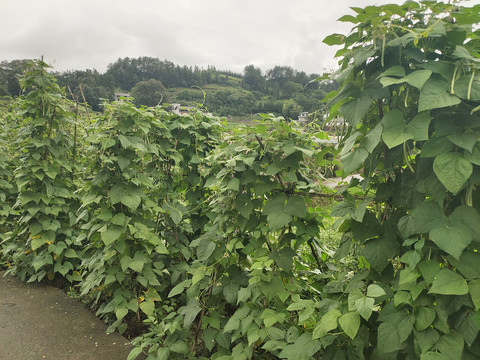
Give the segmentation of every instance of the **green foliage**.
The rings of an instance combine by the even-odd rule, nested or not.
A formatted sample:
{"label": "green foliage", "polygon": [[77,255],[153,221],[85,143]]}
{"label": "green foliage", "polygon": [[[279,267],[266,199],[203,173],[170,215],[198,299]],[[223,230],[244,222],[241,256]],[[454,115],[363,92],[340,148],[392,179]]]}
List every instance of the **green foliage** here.
{"label": "green foliage", "polygon": [[[279,116],[262,114],[257,124],[229,129],[219,119],[199,112],[181,116],[166,111],[160,106],[138,108],[128,100],[104,104],[105,111],[85,120],[47,71],[44,62],[33,62],[21,82],[24,93],[0,115],[2,130],[0,138],[0,243],[1,265],[29,282],[58,279],[71,282],[109,324],[109,329],[137,335],[129,360],[144,352],[148,359],[472,359],[480,356],[478,345],[480,296],[479,241],[479,137],[478,30],[472,30],[479,9],[434,2],[410,3],[353,9],[357,15],[340,18],[356,25],[349,36],[335,34],[324,39],[326,43],[345,46],[338,52],[342,68],[334,79],[342,87],[326,96],[331,116],[341,115],[350,123],[339,149],[316,142],[328,136],[312,127],[301,128]],[[344,174],[362,169],[362,178],[342,187],[331,212],[320,206],[322,198],[334,196],[321,186],[321,168],[335,162],[339,156]],[[265,86],[281,93],[280,83],[299,93],[302,75],[279,66],[268,73]],[[325,227],[333,224],[343,235],[338,245],[327,238]],[[273,97],[259,100],[282,107]],[[222,101],[233,101],[231,94],[221,93]],[[321,84],[325,90],[334,84],[328,81]]]}
{"label": "green foliage", "polygon": [[[480,60],[478,56],[478,32],[473,26],[478,20],[469,15],[480,11],[478,5],[471,8],[437,2],[408,2],[403,5],[388,5],[377,7],[353,8],[357,15],[341,18],[356,25],[350,36],[335,34],[324,39],[327,44],[345,46],[338,53],[341,66],[337,79],[343,85],[328,101],[333,113],[342,115],[350,124],[341,155],[344,171],[351,172],[362,168],[364,180],[353,184],[343,193],[347,200],[335,206],[333,214],[338,216],[344,236],[340,250],[347,248],[355,249],[366,272],[361,283],[351,280],[347,288],[349,309],[358,311],[362,318],[359,328],[368,327],[368,341],[353,329],[343,328],[364,358],[472,359],[480,356],[477,347],[479,326],[468,318],[477,314],[478,302],[476,261],[478,245],[479,194],[477,190],[479,168],[474,154],[480,133],[480,120],[477,113],[480,99],[476,93]],[[350,358],[344,344],[343,355]],[[362,197],[363,201],[355,200],[353,195]]]}
{"label": "green foliage", "polygon": [[[64,99],[63,94],[54,77],[45,72],[48,66],[42,61],[29,64],[28,72],[20,81],[24,93],[13,106],[13,115],[11,120],[16,122],[16,138],[11,150],[15,156],[10,161],[16,185],[17,196],[16,201],[12,208],[17,214],[16,224],[2,242],[4,255],[11,259],[10,271],[17,272],[22,279],[30,281],[40,280],[47,275],[52,280],[57,273],[64,276],[75,268],[77,264],[66,256],[66,250],[75,248],[74,213],[77,207],[73,184],[72,161],[73,142],[70,136],[72,115],[68,110],[68,104]],[[12,189],[4,184],[1,188]]]}
{"label": "green foliage", "polygon": [[149,79],[151,80],[142,81],[138,83],[132,88],[131,93],[137,106],[143,105],[148,106],[154,106],[159,105],[163,102],[168,101],[166,97],[166,89],[160,81],[153,79]]}

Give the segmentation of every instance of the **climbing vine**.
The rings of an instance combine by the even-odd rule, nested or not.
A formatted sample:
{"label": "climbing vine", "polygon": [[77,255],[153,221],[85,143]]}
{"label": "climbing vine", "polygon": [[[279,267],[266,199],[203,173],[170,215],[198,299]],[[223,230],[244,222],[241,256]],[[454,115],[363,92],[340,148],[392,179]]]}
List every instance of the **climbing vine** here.
{"label": "climbing vine", "polygon": [[[347,16],[340,19],[356,24],[350,36],[332,35],[326,39],[326,43],[344,45],[339,52],[342,68],[338,75],[343,84],[340,90],[330,98],[329,103],[334,112],[342,115],[350,125],[341,156],[344,172],[353,172],[363,167],[363,180],[345,191],[346,200],[333,208],[332,215],[340,217],[344,235],[341,250],[354,249],[364,270],[357,272],[343,291],[347,300],[338,303],[339,324],[346,332],[344,315],[359,313],[361,321],[348,323],[349,335],[366,358],[464,359],[478,357],[479,297],[478,225],[480,221],[478,154],[480,89],[478,44],[479,32],[473,29],[480,7],[466,8],[456,5],[427,1],[356,9],[356,16]],[[353,191],[361,191],[363,202],[353,201]],[[345,350],[337,346],[336,353],[346,355]]]}

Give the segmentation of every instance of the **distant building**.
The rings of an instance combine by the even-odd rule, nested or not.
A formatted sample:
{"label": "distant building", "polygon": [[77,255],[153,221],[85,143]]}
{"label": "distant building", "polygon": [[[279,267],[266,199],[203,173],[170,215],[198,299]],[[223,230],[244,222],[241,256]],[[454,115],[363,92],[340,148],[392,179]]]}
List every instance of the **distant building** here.
{"label": "distant building", "polygon": [[[175,104],[171,104],[170,109],[171,112],[175,114],[180,115],[189,114],[194,112],[199,109],[198,108],[194,106],[182,106],[182,105],[178,103],[173,103]],[[212,115],[211,113],[207,113],[204,111],[201,112],[208,115]]]}
{"label": "distant building", "polygon": [[130,94],[128,93],[114,93],[114,100],[116,101],[120,100],[121,97],[130,97]]}
{"label": "distant building", "polygon": [[308,121],[308,112],[301,112],[298,118],[298,121],[303,123],[307,123]]}

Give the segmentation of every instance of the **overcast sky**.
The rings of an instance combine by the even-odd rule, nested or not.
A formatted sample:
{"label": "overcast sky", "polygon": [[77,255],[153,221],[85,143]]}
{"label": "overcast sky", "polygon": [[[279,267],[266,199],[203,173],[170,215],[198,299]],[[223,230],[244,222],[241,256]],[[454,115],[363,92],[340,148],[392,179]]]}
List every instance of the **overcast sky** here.
{"label": "overcast sky", "polygon": [[0,23],[0,60],[7,60],[45,57],[45,61],[59,71],[94,68],[103,73],[109,64],[121,57],[151,56],[183,65],[214,66],[218,69],[242,72],[245,66],[251,64],[266,70],[276,65],[286,65],[310,73],[321,73],[336,67],[333,55],[337,49],[322,44],[323,38],[332,33],[348,33],[352,24],[335,21],[344,14],[353,14],[349,7],[404,2],[399,0],[138,0],[1,0]]}

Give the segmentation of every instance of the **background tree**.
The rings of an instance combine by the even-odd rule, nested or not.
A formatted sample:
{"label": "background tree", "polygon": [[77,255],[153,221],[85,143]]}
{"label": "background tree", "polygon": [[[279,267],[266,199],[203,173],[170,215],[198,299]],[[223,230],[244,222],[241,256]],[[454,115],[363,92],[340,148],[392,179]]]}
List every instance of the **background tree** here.
{"label": "background tree", "polygon": [[253,65],[249,65],[244,68],[244,72],[242,81],[242,85],[245,89],[250,90],[265,91],[265,79],[262,74],[261,69],[257,68]]}
{"label": "background tree", "polygon": [[288,100],[287,100],[283,103],[282,114],[286,119],[298,119],[299,114],[302,112],[302,108],[295,100],[291,99],[290,99]]}
{"label": "background tree", "polygon": [[166,101],[166,94],[167,94],[165,86],[159,81],[154,79],[150,79],[150,80],[138,82],[132,89],[131,94],[135,99],[134,101],[137,106],[143,105],[148,106],[156,106],[162,102]]}
{"label": "background tree", "polygon": [[3,95],[9,95],[15,97],[19,95],[21,90],[20,85],[18,80],[18,76],[22,73],[26,66],[29,60],[23,59],[17,59],[19,60],[5,61],[0,62],[0,95],[2,91],[7,93]]}

